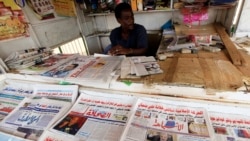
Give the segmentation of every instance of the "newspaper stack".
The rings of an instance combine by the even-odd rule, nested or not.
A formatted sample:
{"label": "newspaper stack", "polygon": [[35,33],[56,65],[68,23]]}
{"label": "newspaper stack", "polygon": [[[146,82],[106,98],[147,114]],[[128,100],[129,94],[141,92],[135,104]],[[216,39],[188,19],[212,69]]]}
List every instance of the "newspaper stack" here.
{"label": "newspaper stack", "polygon": [[3,74],[9,71],[9,69],[3,61],[1,57],[0,60],[0,74]]}
{"label": "newspaper stack", "polygon": [[54,68],[60,67],[60,65],[66,63],[64,62],[68,62],[68,61],[79,57],[81,55],[77,54],[55,54],[50,56],[46,59],[45,59],[41,62],[37,64],[33,65],[32,66],[21,69],[18,69],[18,72],[24,74],[42,74]]}
{"label": "newspaper stack", "polygon": [[123,60],[121,67],[121,78],[131,78],[131,75],[134,76],[138,77],[155,74],[163,73],[163,71],[160,67],[156,60],[153,56],[148,57],[142,56],[138,56],[140,57],[130,57]]}
{"label": "newspaper stack", "polygon": [[5,59],[5,62],[9,68],[13,69],[17,69],[26,68],[36,64],[38,64],[49,57],[51,55],[52,51],[50,49],[43,47],[39,48],[29,49],[18,51],[13,53]]}

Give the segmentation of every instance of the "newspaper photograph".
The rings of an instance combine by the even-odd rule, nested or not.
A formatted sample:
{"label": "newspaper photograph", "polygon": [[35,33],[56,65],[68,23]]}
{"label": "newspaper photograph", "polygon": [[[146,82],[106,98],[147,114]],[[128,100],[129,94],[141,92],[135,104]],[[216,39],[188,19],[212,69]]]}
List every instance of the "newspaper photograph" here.
{"label": "newspaper photograph", "polygon": [[3,132],[17,136],[25,139],[36,140],[40,137],[44,130],[45,130],[53,124],[60,117],[68,110],[71,104],[68,102],[59,101],[42,98],[43,99],[32,99],[26,98],[19,104],[20,105],[8,115],[0,124],[0,130]]}
{"label": "newspaper photograph", "polygon": [[212,136],[212,129],[210,126],[207,114],[205,109],[201,108],[197,108],[171,105],[163,103],[158,102],[148,98],[149,99],[139,99],[135,106],[135,110],[126,128],[121,140],[130,141],[153,141],[162,139],[162,138],[168,141],[194,141],[196,140],[209,141]]}
{"label": "newspaper photograph", "polygon": [[118,141],[124,129],[134,102],[135,102],[135,98],[131,96],[123,95],[117,95],[93,92],[89,91],[84,91],[79,97],[76,103],[66,115],[63,119],[59,120],[51,129],[52,132],[56,132],[62,134],[66,134],[75,138],[76,139],[98,141]]}
{"label": "newspaper photograph", "polygon": [[214,130],[215,136],[217,141],[249,141],[250,139],[250,117],[248,116],[238,115],[221,113],[211,112],[209,112],[209,116]]}

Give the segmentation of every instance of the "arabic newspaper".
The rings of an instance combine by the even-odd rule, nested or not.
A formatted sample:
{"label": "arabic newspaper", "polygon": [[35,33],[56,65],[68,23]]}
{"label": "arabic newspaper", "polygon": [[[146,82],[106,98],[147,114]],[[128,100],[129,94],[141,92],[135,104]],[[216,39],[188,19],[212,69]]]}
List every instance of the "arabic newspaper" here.
{"label": "arabic newspaper", "polygon": [[8,134],[1,132],[0,133],[0,137],[1,141],[30,141],[19,137],[18,137]]}
{"label": "arabic newspaper", "polygon": [[76,139],[98,141],[118,141],[125,127],[127,121],[130,116],[130,112],[135,101],[135,97],[129,96],[112,94],[100,93],[88,91],[84,91],[79,97],[77,101],[69,112],[50,129],[52,132],[56,132],[60,134],[66,134],[75,138]]}
{"label": "arabic newspaper", "polygon": [[61,100],[73,103],[75,102],[78,95],[78,85],[55,85],[49,84],[51,85],[42,84],[38,84],[34,86],[34,93],[36,98],[39,97],[45,97],[50,99]]}
{"label": "arabic newspaper", "polygon": [[22,96],[30,98],[40,98],[45,97],[50,99],[61,100],[70,102],[74,103],[76,99],[78,94],[78,86],[76,85],[65,85],[45,84],[40,84],[28,83],[27,81],[19,82],[8,81],[8,84],[5,84],[1,90],[0,88],[0,92],[17,96]]}
{"label": "arabic newspaper", "polygon": [[66,60],[62,63],[59,64],[61,65],[51,67],[50,69],[40,75],[43,76],[55,78],[63,78],[67,77],[70,73],[72,71],[78,67],[81,66],[82,63],[84,63],[89,60],[90,57],[86,56],[82,56],[79,55],[72,57]]}
{"label": "arabic newspaper", "polygon": [[18,69],[19,73],[30,74],[41,74],[53,68],[53,67],[57,67],[64,63],[64,62],[68,62],[67,61],[75,58],[79,56],[79,54],[56,54],[49,56],[49,57],[38,64],[22,69]]}
{"label": "arabic newspaper", "polygon": [[71,104],[68,102],[59,101],[42,98],[43,99],[33,99],[25,98],[16,109],[12,111],[0,124],[0,130],[3,132],[10,134],[27,139],[34,140],[36,140],[41,136],[42,132],[52,125],[52,124],[68,110]]}
{"label": "arabic newspaper", "polygon": [[34,95],[34,85],[26,83],[27,84],[23,83],[14,83],[12,84],[5,84],[1,90],[0,88],[0,92],[7,94],[15,95],[18,96],[29,97],[33,97]]}
{"label": "arabic newspaper", "polygon": [[71,80],[69,79],[84,81],[99,81],[106,82],[111,73],[116,69],[121,62],[123,58],[122,58],[118,56],[112,56],[110,57],[96,57],[96,59],[94,60],[92,60],[87,64],[82,65],[79,69],[73,71],[66,80]]}
{"label": "arabic newspaper", "polygon": [[52,132],[47,130],[48,131],[44,131],[44,132],[41,136],[38,141],[80,141],[80,139],[73,138],[66,135],[59,134],[55,133]]}
{"label": "arabic newspaper", "polygon": [[238,115],[212,112],[209,112],[209,116],[215,133],[216,140],[219,141],[249,141],[250,139],[250,117],[248,116]]}
{"label": "arabic newspaper", "polygon": [[0,93],[0,121],[1,121],[12,111],[13,111],[24,98],[25,97],[12,95],[2,93],[1,91]]}
{"label": "arabic newspaper", "polygon": [[135,110],[126,128],[121,140],[130,141],[153,141],[159,139],[165,139],[168,141],[197,141],[195,140],[204,141],[209,141],[212,133],[212,129],[210,126],[208,117],[206,113],[205,109],[171,105],[160,102],[153,99],[139,99],[135,106]]}

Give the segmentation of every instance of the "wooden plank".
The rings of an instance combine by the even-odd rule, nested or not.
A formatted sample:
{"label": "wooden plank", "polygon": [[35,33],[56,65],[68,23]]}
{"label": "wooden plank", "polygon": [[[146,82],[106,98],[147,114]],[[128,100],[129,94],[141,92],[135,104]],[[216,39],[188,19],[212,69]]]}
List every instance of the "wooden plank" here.
{"label": "wooden plank", "polygon": [[221,87],[221,82],[220,75],[220,71],[213,59],[206,59],[206,63],[209,68],[210,71],[211,69],[211,77],[213,78],[211,78],[213,81],[213,87],[210,87],[214,89],[219,89],[220,91]]}
{"label": "wooden plank", "polygon": [[198,58],[179,58],[178,60],[178,64],[177,64],[175,72],[173,77],[173,81],[172,82],[177,84],[181,84],[195,86],[204,86],[205,84],[203,79],[204,77],[202,69],[198,60]]}
{"label": "wooden plank", "polygon": [[248,55],[245,51],[241,50],[239,50],[240,53],[245,60],[249,60],[249,61],[245,63],[247,64],[240,66],[236,66],[241,72],[241,74],[242,72],[244,76],[249,77],[250,77],[250,61],[249,63],[250,59],[250,55]]}
{"label": "wooden plank", "polygon": [[232,61],[234,65],[243,65],[244,62],[245,64],[245,62],[242,56],[240,55],[238,50],[233,43],[226,32],[224,27],[221,25],[217,23],[215,24],[215,28],[217,32],[221,38],[221,39],[223,42],[230,56],[230,58]]}
{"label": "wooden plank", "polygon": [[242,80],[243,76],[242,74],[231,62],[227,61],[219,60],[215,60],[215,62],[219,71],[217,72],[213,72],[219,74],[219,77],[216,77],[220,79],[221,85],[219,89],[228,90],[235,90],[240,87],[243,86],[243,82]]}
{"label": "wooden plank", "polygon": [[212,71],[208,65],[209,64],[205,61],[208,59],[200,58],[199,57],[199,62],[202,69],[204,75],[204,79],[206,88],[215,88],[214,79],[212,75]]}
{"label": "wooden plank", "polygon": [[223,50],[219,52],[212,52],[204,51],[200,50],[198,53],[198,57],[201,58],[209,59],[220,60],[224,60],[229,61],[230,60],[229,56],[225,53],[225,50]]}
{"label": "wooden plank", "polygon": [[193,25],[190,27],[189,27],[185,25],[175,25],[175,29],[176,35],[214,35],[216,34],[216,30],[215,30],[213,25],[211,24],[207,24],[209,25]]}
{"label": "wooden plank", "polygon": [[174,57],[173,59],[172,57],[172,60],[170,64],[170,67],[169,67],[167,72],[164,73],[166,73],[165,77],[165,81],[168,82],[172,82],[173,81],[174,73],[175,73],[178,62],[178,57]]}

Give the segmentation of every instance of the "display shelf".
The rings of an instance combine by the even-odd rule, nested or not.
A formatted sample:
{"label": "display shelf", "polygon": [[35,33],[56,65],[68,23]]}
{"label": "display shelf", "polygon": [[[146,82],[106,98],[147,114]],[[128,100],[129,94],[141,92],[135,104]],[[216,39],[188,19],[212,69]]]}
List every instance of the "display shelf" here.
{"label": "display shelf", "polygon": [[[174,12],[180,10],[178,9],[170,9],[166,10],[154,10],[140,11],[133,11],[134,14],[149,13],[165,12]],[[114,14],[113,12],[105,12],[101,13],[91,13],[86,15],[89,16],[91,17],[92,16],[104,16]]]}

